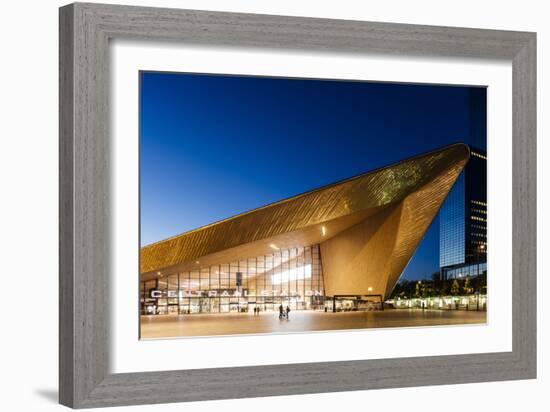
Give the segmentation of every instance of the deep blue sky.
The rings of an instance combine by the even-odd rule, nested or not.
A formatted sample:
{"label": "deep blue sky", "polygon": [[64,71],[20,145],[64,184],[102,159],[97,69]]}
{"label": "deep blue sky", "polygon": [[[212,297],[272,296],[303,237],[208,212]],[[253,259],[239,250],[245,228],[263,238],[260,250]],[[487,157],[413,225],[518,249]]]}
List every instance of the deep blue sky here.
{"label": "deep blue sky", "polygon": [[[163,73],[144,72],[141,78],[140,141],[141,159],[141,244],[146,245],[227,217],[395,162],[408,157],[456,142],[472,143],[474,110],[486,110],[473,88],[359,82]],[[409,279],[426,278],[439,268],[439,222],[437,218],[403,275]]]}

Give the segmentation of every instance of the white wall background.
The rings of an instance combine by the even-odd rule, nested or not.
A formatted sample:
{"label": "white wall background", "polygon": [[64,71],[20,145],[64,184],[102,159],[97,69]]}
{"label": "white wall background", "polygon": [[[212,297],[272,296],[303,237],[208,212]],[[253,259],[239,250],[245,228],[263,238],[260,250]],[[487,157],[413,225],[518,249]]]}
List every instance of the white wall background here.
{"label": "white wall background", "polygon": [[[1,355],[0,370],[2,394],[0,401],[3,410],[45,411],[62,409],[57,403],[57,290],[58,238],[57,234],[58,104],[57,87],[58,53],[57,10],[64,2],[54,0],[3,2],[2,7],[0,85],[1,130],[0,135],[0,250],[3,284],[0,306]],[[549,247],[549,220],[545,208],[550,199],[545,177],[549,175],[550,142],[546,139],[550,126],[546,96],[550,94],[549,76],[550,40],[549,14],[543,1],[526,0],[520,1],[488,0],[484,1],[392,0],[372,2],[344,0],[328,1],[266,0],[262,1],[224,0],[137,1],[125,0],[126,4],[378,21],[533,31],[538,32],[538,145],[539,261],[542,262]],[[543,410],[547,407],[550,385],[547,350],[550,331],[543,290],[550,287],[544,265],[539,265],[539,376],[537,380],[340,393],[135,407],[131,410],[164,411],[258,410],[271,411],[304,409],[335,410],[345,407],[415,411],[436,409],[448,412],[468,410]]]}

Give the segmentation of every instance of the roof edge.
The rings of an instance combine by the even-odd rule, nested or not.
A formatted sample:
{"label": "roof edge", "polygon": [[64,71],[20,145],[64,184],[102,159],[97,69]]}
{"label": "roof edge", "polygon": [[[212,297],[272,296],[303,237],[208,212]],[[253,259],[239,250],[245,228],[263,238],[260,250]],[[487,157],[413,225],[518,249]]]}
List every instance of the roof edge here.
{"label": "roof edge", "polygon": [[471,150],[469,146],[462,142],[457,142],[404,159],[391,163],[387,165],[364,172],[317,188],[280,200],[225,218],[196,228],[185,232],[180,233],[140,247],[140,250],[154,246],[158,244],[166,242],[194,232],[200,231],[212,226],[265,209],[277,205],[286,203],[307,195],[321,191],[351,181],[364,177],[370,174],[376,173],[386,169],[394,167],[400,164],[415,160],[439,152],[451,149],[457,147],[461,147],[467,151],[466,159],[469,159],[471,155]]}

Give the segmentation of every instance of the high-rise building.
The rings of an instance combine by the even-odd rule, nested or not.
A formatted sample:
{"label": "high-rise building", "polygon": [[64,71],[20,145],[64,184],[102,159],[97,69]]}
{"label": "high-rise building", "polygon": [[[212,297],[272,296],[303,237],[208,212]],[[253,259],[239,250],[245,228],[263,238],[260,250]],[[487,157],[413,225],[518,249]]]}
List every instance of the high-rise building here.
{"label": "high-rise building", "polygon": [[440,212],[440,263],[442,278],[448,278],[475,276],[481,274],[486,271],[487,237],[487,156],[485,151],[472,147],[470,159],[448,196]]}

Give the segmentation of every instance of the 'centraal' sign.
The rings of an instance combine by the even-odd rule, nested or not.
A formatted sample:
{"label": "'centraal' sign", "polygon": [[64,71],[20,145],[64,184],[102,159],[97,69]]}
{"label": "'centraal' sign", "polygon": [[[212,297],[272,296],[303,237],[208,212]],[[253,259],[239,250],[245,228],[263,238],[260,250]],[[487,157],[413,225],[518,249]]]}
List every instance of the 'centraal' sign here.
{"label": "'centraal' sign", "polygon": [[[162,290],[154,289],[150,291],[150,297],[155,299],[160,298],[176,298],[199,297],[247,297],[249,294],[248,290],[239,290],[235,289],[227,290],[189,291],[191,290]],[[294,296],[301,296],[294,292],[288,292],[283,290],[279,291],[275,290],[263,290],[258,294],[251,294],[250,296],[279,296],[283,297]],[[305,292],[305,296],[322,296],[321,291],[309,290]]]}

